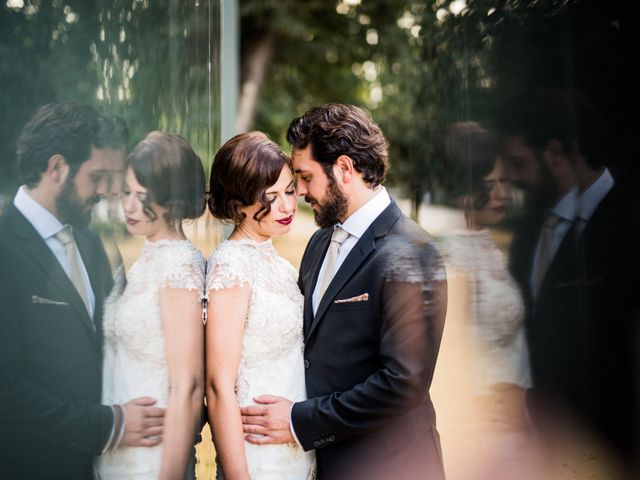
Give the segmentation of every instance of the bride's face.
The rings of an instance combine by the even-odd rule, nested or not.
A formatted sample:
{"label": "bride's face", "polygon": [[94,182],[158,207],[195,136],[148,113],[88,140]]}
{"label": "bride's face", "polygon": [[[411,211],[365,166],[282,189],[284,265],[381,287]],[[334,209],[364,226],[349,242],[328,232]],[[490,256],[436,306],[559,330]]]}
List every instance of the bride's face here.
{"label": "bride's face", "polygon": [[168,231],[169,227],[166,221],[165,216],[167,209],[149,201],[149,191],[139,183],[132,168],[128,168],[125,177],[124,188],[122,192],[122,203],[126,219],[127,229],[132,235],[143,236],[152,241],[158,240]]}
{"label": "bride's face", "polygon": [[510,195],[510,187],[509,182],[506,176],[502,160],[498,159],[495,164],[494,168],[490,174],[486,176],[483,180],[487,195],[486,203],[480,208],[475,211],[475,220],[478,226],[484,227],[498,224],[504,220]]}
{"label": "bride's face", "polygon": [[289,166],[285,164],[276,183],[265,190],[265,196],[270,205],[271,210],[268,215],[263,218],[259,221],[254,220],[254,216],[263,206],[257,201],[253,205],[240,209],[246,216],[238,228],[241,232],[255,240],[266,240],[272,236],[283,235],[289,232],[296,210],[297,200],[293,177]]}

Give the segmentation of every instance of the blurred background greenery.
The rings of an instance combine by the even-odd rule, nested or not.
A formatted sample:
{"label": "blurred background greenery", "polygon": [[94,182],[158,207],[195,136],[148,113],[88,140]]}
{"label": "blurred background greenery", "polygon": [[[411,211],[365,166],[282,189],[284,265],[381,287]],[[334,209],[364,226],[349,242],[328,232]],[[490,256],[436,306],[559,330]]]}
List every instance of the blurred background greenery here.
{"label": "blurred background greenery", "polygon": [[[133,144],[152,128],[183,134],[194,145],[208,166],[221,140],[222,122],[235,122],[227,131],[263,130],[282,145],[288,122],[311,106],[329,101],[348,102],[368,108],[382,127],[390,143],[392,168],[389,183],[412,202],[414,216],[426,193],[436,202],[446,201],[447,166],[438,144],[444,128],[455,121],[475,120],[489,125],[495,109],[517,92],[536,87],[580,88],[605,114],[612,136],[614,166],[634,169],[634,114],[632,105],[637,96],[634,76],[627,74],[627,65],[637,50],[637,16],[633,15],[633,3],[615,0],[604,3],[585,0],[437,0],[417,1],[383,0],[141,0],[2,0],[0,11],[0,189],[10,195],[17,186],[14,169],[16,135],[38,105],[57,100],[78,100],[127,119]],[[235,26],[221,25],[221,11],[231,6],[238,16],[237,45],[221,52],[221,30]],[[238,63],[238,98],[221,99],[220,71]],[[221,101],[237,102],[237,118],[221,119]]]}

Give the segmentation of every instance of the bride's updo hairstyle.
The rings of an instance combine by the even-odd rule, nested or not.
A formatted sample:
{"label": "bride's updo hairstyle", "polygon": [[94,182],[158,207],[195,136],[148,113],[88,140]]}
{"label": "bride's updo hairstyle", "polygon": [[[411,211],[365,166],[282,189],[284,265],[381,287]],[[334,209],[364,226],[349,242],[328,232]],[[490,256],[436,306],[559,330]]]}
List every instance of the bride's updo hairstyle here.
{"label": "bride's updo hairstyle", "polygon": [[270,214],[271,208],[265,194],[266,190],[277,182],[284,166],[290,166],[289,159],[278,145],[272,141],[262,132],[254,131],[234,136],[219,149],[214,158],[210,178],[209,200],[208,205],[213,216],[220,220],[231,223],[240,224],[246,216],[240,209],[259,203],[261,207],[255,214],[253,219],[259,222]]}
{"label": "bride's updo hairstyle", "polygon": [[204,212],[206,203],[205,196],[205,175],[202,162],[189,143],[182,136],[156,131],[152,131],[139,143],[127,157],[127,167],[132,169],[138,182],[149,191],[143,205],[144,213],[152,220],[156,219],[157,215],[151,207],[152,202],[167,209],[165,219],[169,225],[176,225],[182,220],[199,218]]}

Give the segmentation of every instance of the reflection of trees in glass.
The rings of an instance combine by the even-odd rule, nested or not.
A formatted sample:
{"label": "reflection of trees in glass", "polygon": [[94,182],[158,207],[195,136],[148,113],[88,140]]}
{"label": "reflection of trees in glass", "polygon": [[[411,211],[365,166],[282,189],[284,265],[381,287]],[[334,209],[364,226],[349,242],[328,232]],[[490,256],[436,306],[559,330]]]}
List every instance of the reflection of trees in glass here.
{"label": "reflection of trees in glass", "polygon": [[337,2],[312,1],[308,2],[278,1],[242,1],[243,74],[245,82],[257,84],[250,74],[256,70],[250,64],[259,60],[256,54],[266,41],[272,42],[271,63],[257,110],[255,125],[282,141],[283,133],[292,117],[299,114],[312,105],[332,101],[355,103],[369,108],[391,142],[391,182],[403,186],[406,193],[417,201],[426,190],[433,190],[433,183],[441,169],[434,148],[434,137],[443,126],[463,116],[467,97],[464,93],[480,69],[480,61],[472,65],[468,60],[469,50],[459,13],[466,3],[435,0],[424,2],[397,2],[385,0],[341,0]]}
{"label": "reflection of trees in glass", "polygon": [[[425,191],[435,192],[448,172],[437,146],[443,128],[451,122],[471,119],[485,123],[490,121],[494,108],[513,94],[537,86],[585,89],[595,102],[608,113],[607,119],[616,135],[615,146],[626,144],[617,156],[631,158],[630,140],[635,122],[625,99],[633,90],[633,75],[623,75],[624,58],[633,58],[633,34],[636,16],[631,13],[631,7],[620,1],[609,2],[606,6],[586,0],[442,0],[412,1],[376,0],[297,1],[293,0],[243,0],[241,4],[243,56],[243,79],[251,92],[257,87],[263,89],[255,110],[255,128],[266,130],[276,139],[284,142],[283,133],[291,119],[312,105],[332,101],[350,102],[368,107],[383,128],[391,144],[391,182],[402,187],[407,195],[413,198],[415,207]],[[260,85],[259,62],[267,60]]]}
{"label": "reflection of trees in glass", "polygon": [[115,107],[119,114],[128,119],[134,139],[139,139],[150,127],[183,135],[191,141],[204,158],[210,159],[217,140],[218,125],[217,106],[219,102],[217,84],[217,63],[218,41],[217,32],[211,32],[212,22],[217,16],[217,5],[214,13],[212,2],[188,2],[177,0],[150,1],[146,0],[117,0],[103,2],[98,14],[100,29],[98,37],[90,46],[92,57],[100,82],[96,90],[97,98]]}
{"label": "reflection of trees in glass", "polygon": [[52,101],[73,100],[95,105],[102,111],[113,113],[125,118],[131,130],[132,141],[137,141],[149,130],[160,129],[182,134],[192,142],[204,159],[209,159],[218,140],[218,14],[219,2],[215,0],[186,1],[176,0],[99,0],[91,3],[81,0],[6,0],[0,7],[0,156],[0,189],[13,189],[17,181],[14,177],[15,141],[19,131],[38,106]]}

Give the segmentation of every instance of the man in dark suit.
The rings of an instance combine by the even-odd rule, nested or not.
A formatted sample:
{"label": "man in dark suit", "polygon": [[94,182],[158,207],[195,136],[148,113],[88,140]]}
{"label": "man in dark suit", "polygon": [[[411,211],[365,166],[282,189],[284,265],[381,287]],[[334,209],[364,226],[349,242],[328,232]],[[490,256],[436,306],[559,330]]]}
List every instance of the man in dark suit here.
{"label": "man in dark suit", "polygon": [[315,449],[319,479],[444,478],[442,458],[433,405],[429,393],[442,333],[446,308],[446,279],[441,259],[428,235],[403,214],[382,185],[387,168],[387,144],[379,127],[361,110],[350,105],[328,104],[312,109],[291,123],[287,136],[293,150],[293,167],[298,176],[297,190],[312,207],[316,221],[321,228],[309,241],[301,263],[299,285],[305,297],[304,318],[304,359],[308,401],[293,403],[280,397],[266,396],[256,399],[259,405],[242,408],[247,440],[257,444],[299,442],[305,450]]}
{"label": "man in dark suit", "polygon": [[525,303],[525,329],[532,373],[533,389],[528,395],[535,419],[542,420],[539,414],[551,409],[573,412],[581,402],[582,376],[587,373],[580,358],[581,323],[577,308],[578,292],[574,223],[577,195],[573,169],[561,143],[552,139],[548,145],[534,146],[524,132],[512,134],[505,142],[504,159],[512,182],[527,193],[527,210],[515,230],[510,253],[511,270],[521,289]]}
{"label": "man in dark suit", "polygon": [[130,445],[156,445],[161,439],[145,437],[161,434],[163,410],[152,406],[155,400],[149,398],[135,399],[123,406],[101,406],[102,307],[112,285],[110,268],[99,238],[87,228],[93,205],[109,191],[113,174],[123,168],[127,128],[121,120],[101,115],[90,107],[74,103],[60,103],[43,106],[24,128],[18,140],[18,167],[24,183],[0,219],[0,425],[0,479],[89,479],[93,477],[92,457],[123,442]]}
{"label": "man in dark suit", "polygon": [[[604,164],[607,150],[605,128],[595,109],[582,96],[567,92],[543,92],[522,99],[510,107],[504,155],[512,180],[529,194],[529,211],[515,232],[511,253],[511,263],[514,275],[520,284],[527,303],[526,324],[534,387],[529,397],[532,416],[543,431],[557,427],[557,420],[570,418],[629,463],[633,453],[637,372],[634,343],[637,339],[637,328],[634,324],[633,276],[637,269],[637,231],[630,207],[633,203],[617,186]],[[567,231],[558,243],[540,280],[535,277],[549,216],[558,214],[560,209]],[[575,200],[567,201],[570,195],[575,195]]]}
{"label": "man in dark suit", "polygon": [[607,158],[606,133],[598,112],[588,104],[578,110],[579,117],[576,122],[588,135],[581,145],[581,150],[574,155],[580,194],[576,220],[576,230],[580,284],[580,306],[589,340],[586,346],[585,356],[589,361],[589,375],[585,387],[589,398],[588,415],[595,431],[620,458],[629,469],[638,461],[638,390],[640,383],[638,362],[639,304],[635,290],[636,278],[639,267],[637,200],[617,182],[605,164]]}

